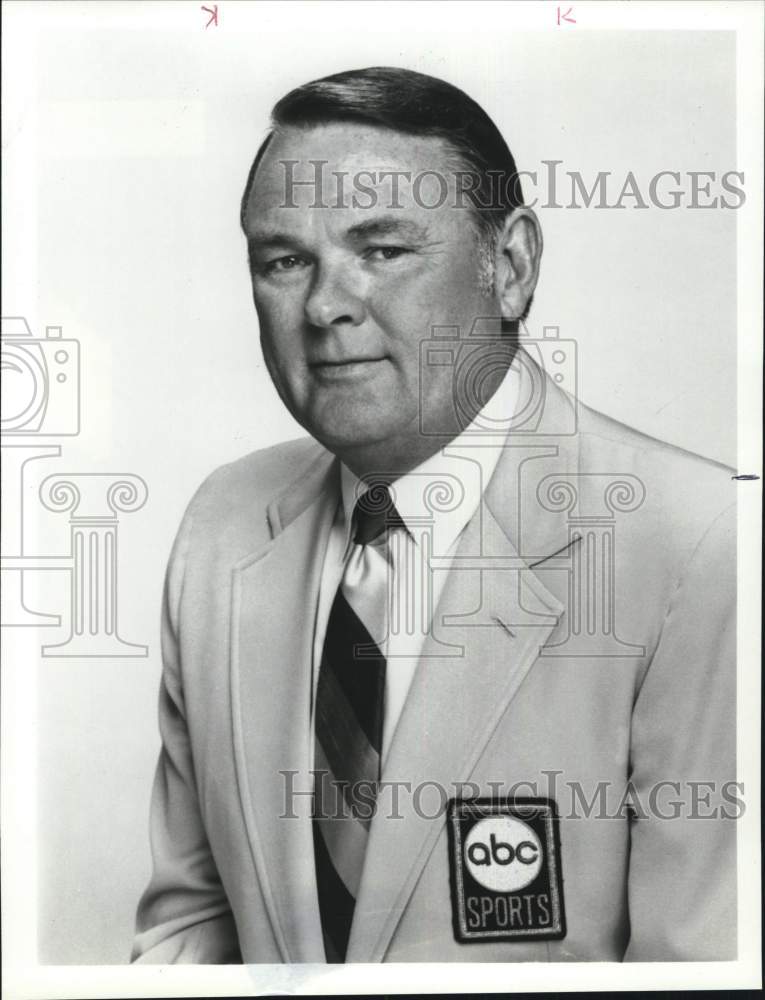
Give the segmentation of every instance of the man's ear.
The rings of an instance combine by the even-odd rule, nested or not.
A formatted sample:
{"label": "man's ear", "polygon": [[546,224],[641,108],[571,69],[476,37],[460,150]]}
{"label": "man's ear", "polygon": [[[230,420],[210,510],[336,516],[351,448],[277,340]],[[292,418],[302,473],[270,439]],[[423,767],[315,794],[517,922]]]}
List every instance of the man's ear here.
{"label": "man's ear", "polygon": [[536,215],[530,208],[517,207],[508,215],[496,245],[495,274],[495,287],[504,319],[511,321],[517,320],[523,316],[537,282],[543,245],[541,229]]}

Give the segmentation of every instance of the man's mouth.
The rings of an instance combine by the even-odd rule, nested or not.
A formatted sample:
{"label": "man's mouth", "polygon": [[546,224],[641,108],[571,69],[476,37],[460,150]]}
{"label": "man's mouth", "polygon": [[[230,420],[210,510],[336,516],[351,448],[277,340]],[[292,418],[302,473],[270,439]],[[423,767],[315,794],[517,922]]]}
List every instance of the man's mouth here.
{"label": "man's mouth", "polygon": [[309,362],[310,367],[333,366],[340,366],[350,364],[356,364],[369,363],[384,360],[386,356],[354,356],[335,359],[318,359]]}
{"label": "man's mouth", "polygon": [[352,357],[328,360],[319,360],[309,363],[309,367],[319,378],[332,379],[363,377],[371,375],[379,364],[387,360],[386,355],[377,357]]}

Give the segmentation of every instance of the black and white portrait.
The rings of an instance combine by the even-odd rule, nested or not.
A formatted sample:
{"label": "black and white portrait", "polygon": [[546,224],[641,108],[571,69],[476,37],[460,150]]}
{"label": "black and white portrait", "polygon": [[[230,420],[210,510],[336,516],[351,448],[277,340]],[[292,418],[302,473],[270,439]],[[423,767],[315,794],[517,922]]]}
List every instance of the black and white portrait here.
{"label": "black and white portrait", "polygon": [[762,127],[749,97],[762,79],[761,7],[687,4],[688,25],[654,7],[627,24],[620,5],[226,4],[9,4],[5,17],[19,47],[7,69],[2,451],[6,837],[16,991],[116,988],[134,996],[312,990],[319,981],[360,993],[431,980],[428,965],[453,968],[442,988],[497,987],[511,962],[519,988],[586,988],[604,966],[611,985],[757,985],[756,809],[759,426]]}

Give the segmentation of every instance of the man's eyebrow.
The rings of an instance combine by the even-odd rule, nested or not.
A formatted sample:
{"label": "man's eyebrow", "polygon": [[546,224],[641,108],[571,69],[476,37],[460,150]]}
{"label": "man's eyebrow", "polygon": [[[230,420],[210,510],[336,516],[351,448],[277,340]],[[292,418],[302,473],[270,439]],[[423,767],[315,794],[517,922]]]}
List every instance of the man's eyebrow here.
{"label": "man's eyebrow", "polygon": [[413,240],[427,240],[428,232],[426,227],[412,221],[389,216],[384,216],[379,218],[366,220],[350,227],[347,231],[347,236],[353,239],[370,238],[381,236],[394,235]]}
{"label": "man's eyebrow", "polygon": [[[392,235],[416,241],[425,241],[428,237],[428,231],[426,227],[410,220],[406,220],[391,216],[384,216],[376,219],[365,220],[350,227],[346,232],[347,237],[354,240]],[[256,230],[246,237],[249,249],[265,250],[287,246],[297,246],[301,242],[295,236],[272,230]]]}
{"label": "man's eyebrow", "polygon": [[296,245],[297,241],[294,236],[283,233],[272,231],[264,231],[262,232],[254,232],[247,237],[247,243],[249,248],[266,249],[280,247],[287,245]]}

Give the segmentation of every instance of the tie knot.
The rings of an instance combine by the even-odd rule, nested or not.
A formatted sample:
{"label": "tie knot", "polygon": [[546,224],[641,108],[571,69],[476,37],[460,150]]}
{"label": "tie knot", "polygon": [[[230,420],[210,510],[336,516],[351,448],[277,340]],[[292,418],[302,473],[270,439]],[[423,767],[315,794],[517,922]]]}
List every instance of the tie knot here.
{"label": "tie knot", "polygon": [[354,544],[365,545],[380,537],[386,529],[405,526],[396,508],[387,483],[375,481],[370,483],[368,489],[356,502],[354,510],[354,521],[355,527]]}

